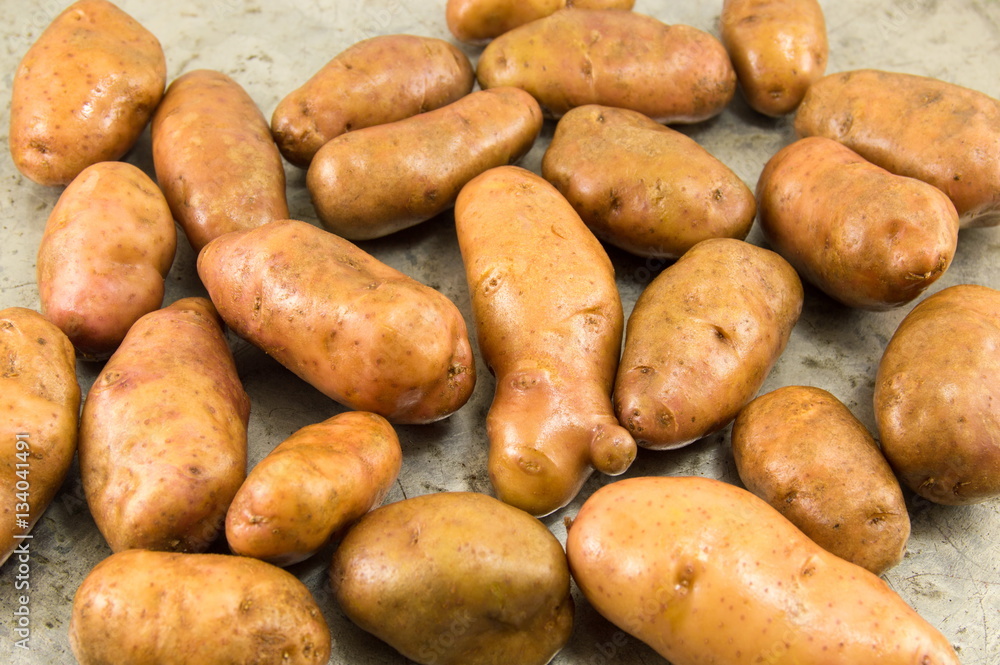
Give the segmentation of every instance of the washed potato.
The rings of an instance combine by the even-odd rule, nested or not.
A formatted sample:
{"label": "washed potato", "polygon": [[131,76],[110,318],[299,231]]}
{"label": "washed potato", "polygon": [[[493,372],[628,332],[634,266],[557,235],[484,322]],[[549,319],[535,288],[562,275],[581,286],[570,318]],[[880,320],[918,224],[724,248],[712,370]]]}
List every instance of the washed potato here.
{"label": "washed potato", "polygon": [[461,41],[475,44],[482,44],[514,28],[537,19],[542,18],[569,6],[588,9],[612,9],[631,10],[635,0],[448,0],[446,8],[446,21],[449,29],[454,36]]}

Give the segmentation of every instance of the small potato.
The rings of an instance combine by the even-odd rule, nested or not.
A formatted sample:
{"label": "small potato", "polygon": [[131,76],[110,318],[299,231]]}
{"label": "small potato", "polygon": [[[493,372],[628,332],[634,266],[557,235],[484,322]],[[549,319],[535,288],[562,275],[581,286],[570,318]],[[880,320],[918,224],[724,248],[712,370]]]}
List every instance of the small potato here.
{"label": "small potato", "polygon": [[573,611],[568,565],[561,545],[543,524],[526,513],[480,493],[445,492],[415,497],[378,508],[361,519],[348,533],[334,555],[330,571],[331,584],[339,606],[352,621],[420,665],[545,665],[563,647],[572,633]]}
{"label": "small potato", "polygon": [[795,267],[802,277],[845,305],[870,310],[887,310],[913,301],[950,267],[958,242],[959,217],[951,201],[939,189],[915,179],[897,176],[869,162],[839,142],[820,137],[809,137],[789,144],[768,161],[757,184],[760,227],[772,247]]}
{"label": "small potato", "polygon": [[903,483],[924,498],[941,504],[956,505],[978,503],[1000,495],[1000,317],[1000,291],[985,286],[960,284],[943,290],[923,300],[902,320],[886,348],[877,371],[874,398],[875,416],[884,454]]}
{"label": "small potato", "polygon": [[689,123],[702,121],[719,114],[735,94],[736,76],[724,46],[710,34],[686,25],[666,25],[654,18],[638,13],[608,9],[564,9],[503,34],[486,46],[478,61],[477,76],[482,89],[509,86],[523,88],[537,99],[546,115],[558,118],[572,108],[588,104],[597,104],[634,110],[663,123]]}
{"label": "small potato", "polygon": [[746,238],[757,212],[753,194],[736,174],[687,136],[666,127],[637,112],[598,105],[588,105],[570,110],[560,121],[542,163],[542,174],[562,193],[598,238],[640,256],[675,259],[702,240],[717,237]]}
{"label": "small potato", "polygon": [[910,520],[899,483],[871,435],[843,403],[824,389],[801,386],[787,386],[753,399],[736,417],[732,431],[732,448],[738,473],[746,488],[766,501],[823,548],[876,574],[880,574],[901,561],[910,532]]}
{"label": "small potato", "polygon": [[105,359],[116,350],[131,326],[142,316],[161,307],[164,294],[164,280],[174,260],[177,236],[173,217],[160,189],[143,171],[127,163],[119,162],[101,162],[88,167],[64,190],[49,217],[39,247],[37,259],[37,280],[43,314],[65,332],[83,358],[90,360]]}
{"label": "small potato", "polygon": [[587,600],[612,623],[644,642],[675,665],[723,664],[732,665],[788,664],[857,665],[959,665],[959,658],[945,637],[919,615],[879,577],[822,549],[761,499],[743,489],[713,479],[697,477],[645,477],[622,480],[597,490],[584,504],[568,531],[567,551],[573,576]]}
{"label": "small potato", "polygon": [[448,0],[446,8],[446,21],[449,29],[454,36],[461,41],[474,44],[484,44],[490,40],[516,27],[544,17],[568,6],[587,9],[610,9],[631,10],[634,5],[634,0]]}
{"label": "small potato", "polygon": [[396,121],[450,104],[471,91],[475,81],[472,66],[464,53],[444,40],[419,36],[398,34],[373,37],[357,43],[337,55],[304,84],[287,95],[276,107],[271,120],[272,134],[282,155],[295,166],[307,167],[316,153],[327,141],[352,130]]}
{"label": "small potato", "polygon": [[350,240],[364,240],[384,236],[427,220],[452,207],[461,189],[470,179],[491,168],[516,162],[530,149],[541,129],[543,121],[540,108],[532,96],[518,88],[497,88],[473,93],[447,106],[403,120],[350,132],[328,142],[316,154],[308,171],[306,182],[320,220],[328,230]]}
{"label": "small potato", "polygon": [[214,665],[224,663],[245,663],[293,665],[326,665],[330,656],[331,638],[328,625],[309,590],[296,578],[284,570],[255,559],[217,554],[186,554],[135,550],[116,553],[101,562],[88,574],[74,595],[69,631],[69,646],[80,665],[151,665]]}
{"label": "small potato", "polygon": [[641,446],[654,449],[670,449],[683,446],[724,428],[755,395],[785,347],[803,306],[803,289],[795,270],[779,255],[739,240],[715,239],[702,241],[660,274],[641,292],[627,325],[624,349],[615,383],[614,406],[619,420]]}
{"label": "small potato", "polygon": [[63,10],[27,51],[14,75],[11,100],[9,145],[14,163],[25,176],[41,185],[67,185],[86,167],[99,162],[116,160],[127,152],[139,138],[163,94],[166,80],[166,60],[159,41],[133,18],[106,0],[80,0]]}

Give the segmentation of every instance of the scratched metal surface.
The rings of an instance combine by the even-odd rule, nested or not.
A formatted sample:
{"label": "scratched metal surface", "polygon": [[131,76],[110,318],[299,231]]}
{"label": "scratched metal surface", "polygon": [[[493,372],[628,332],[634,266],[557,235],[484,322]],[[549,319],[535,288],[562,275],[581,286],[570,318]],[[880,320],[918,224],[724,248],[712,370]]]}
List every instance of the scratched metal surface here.
{"label": "scratched metal surface", "polygon": [[[371,35],[407,32],[450,39],[444,21],[444,0],[284,0],[175,0],[170,3],[124,0],[118,3],[160,38],[167,56],[170,79],[193,68],[217,68],[243,84],[268,118],[279,100],[349,44]],[[995,665],[1000,657],[1000,500],[962,509],[933,505],[907,494],[914,528],[905,560],[884,576],[888,583],[955,644],[965,665]],[[935,76],[1000,97],[1000,4],[994,0],[831,0],[824,2],[831,43],[830,73],[862,66]],[[110,552],[89,516],[75,466],[66,484],[34,531],[30,569],[31,636],[28,650],[13,648],[14,566],[9,562],[0,571],[0,663],[72,663],[66,634],[73,594],[86,573]],[[840,397],[872,431],[873,375],[883,347],[908,308],[886,313],[851,312],[809,289],[804,312],[789,345],[762,390],[803,383],[824,387]],[[470,403],[448,420],[431,426],[398,428],[404,446],[405,464],[390,501],[441,490],[491,491],[485,472],[486,442],[483,421],[495,386],[480,360],[480,380]],[[291,432],[342,410],[244,341],[230,337],[241,376],[252,399],[250,455],[253,464]],[[34,185],[16,171],[5,148],[0,163],[0,306],[39,307],[33,267],[40,234],[60,190]],[[450,213],[418,227],[363,246],[381,259],[442,291],[456,302],[472,325],[470,308]],[[788,120],[768,120],[754,114],[737,98],[719,118],[685,130],[753,186],[766,159],[793,137]],[[554,661],[558,665],[664,663],[662,658],[597,615],[575,591],[577,602],[576,628],[571,641]],[[338,610],[326,585],[330,548],[292,569],[315,593],[333,630],[333,664],[407,663],[389,647],[353,626]],[[68,0],[0,0],[3,42],[0,52],[0,130],[6,143],[12,74],[22,54]],[[728,446],[728,430],[676,452],[642,452],[629,474],[699,474],[738,483]],[[969,281],[1000,289],[1000,228],[963,231],[955,264],[930,291]],[[636,9],[670,23],[687,23],[715,33],[720,2],[637,0]],[[627,315],[641,289],[663,265],[611,251]],[[168,281],[166,302],[204,292],[195,273],[193,252],[182,239]],[[288,166],[291,216],[316,222],[301,171]],[[544,521],[564,541],[563,517],[574,516],[584,498],[609,479],[593,476],[576,502]],[[126,159],[152,173],[148,132]],[[536,171],[553,130],[551,123],[523,164]],[[100,367],[81,363],[78,376],[86,392]],[[475,60],[479,50],[464,49]],[[756,229],[749,240],[761,242]]]}

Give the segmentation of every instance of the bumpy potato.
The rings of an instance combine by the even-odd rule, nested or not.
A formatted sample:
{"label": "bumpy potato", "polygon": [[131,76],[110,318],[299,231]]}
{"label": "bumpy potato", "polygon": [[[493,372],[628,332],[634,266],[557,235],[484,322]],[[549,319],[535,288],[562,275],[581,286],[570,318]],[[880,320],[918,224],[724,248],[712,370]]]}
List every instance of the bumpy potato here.
{"label": "bumpy potato", "polygon": [[569,572],[562,546],[543,524],[522,511],[480,493],[446,492],[420,496],[384,506],[366,515],[347,534],[334,556],[329,577],[340,608],[353,622],[394,647],[406,657],[424,665],[544,665],[563,647],[572,632],[573,612]]}
{"label": "bumpy potato", "polygon": [[138,139],[163,94],[166,78],[165,56],[158,40],[133,18],[106,0],[79,0],[63,11],[42,34],[24,56],[14,76],[11,101],[9,145],[15,166],[28,178],[42,185],[67,185],[86,167],[101,161],[116,160],[127,152]]}
{"label": "bumpy potato", "polygon": [[568,6],[587,9],[612,9],[631,10],[635,0],[448,0],[446,8],[446,21],[449,29],[454,36],[461,41],[475,44],[482,44],[516,27],[544,17]]}

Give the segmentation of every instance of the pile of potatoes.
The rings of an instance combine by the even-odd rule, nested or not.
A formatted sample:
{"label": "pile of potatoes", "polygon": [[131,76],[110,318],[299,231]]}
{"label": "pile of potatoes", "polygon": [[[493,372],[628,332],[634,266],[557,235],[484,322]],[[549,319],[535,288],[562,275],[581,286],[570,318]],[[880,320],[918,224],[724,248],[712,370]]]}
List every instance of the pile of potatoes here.
{"label": "pile of potatoes", "polygon": [[[574,585],[596,612],[676,665],[778,663],[945,665],[960,662],[950,642],[878,577],[903,559],[911,527],[905,495],[957,506],[995,500],[1000,491],[1000,293],[990,285],[962,284],[922,297],[953,263],[961,229],[1000,225],[1000,100],[943,81],[881,70],[826,73],[829,48],[822,9],[815,0],[720,0],[719,36],[633,11],[632,1],[450,0],[442,17],[455,41],[391,33],[359,41],[298,80],[267,119],[238,81],[216,70],[191,69],[168,83],[164,49],[151,31],[107,0],[79,0],[60,13],[23,56],[11,92],[9,147],[22,176],[42,186],[65,186],[48,216],[37,256],[38,309],[0,309],[4,407],[0,490],[16,497],[31,464],[31,498],[1,506],[0,561],[6,560],[53,500],[76,458],[87,507],[110,552],[76,588],[66,641],[79,663],[327,663],[337,640],[324,615],[336,611],[416,663],[545,665],[574,638]],[[912,307],[886,345],[873,383],[874,433],[823,386],[788,386],[760,394],[811,298],[829,298],[849,309],[883,312]],[[467,407],[486,365],[496,382],[492,403],[479,419],[487,437],[490,492],[436,492],[384,503],[408,463],[402,427],[429,427]],[[298,429],[248,469],[251,408],[232,350],[239,336],[337,404],[337,414]],[[678,127],[717,117],[738,95],[762,117],[790,117],[799,138],[770,157],[755,189]],[[441,217],[452,216],[469,298],[470,319],[447,295],[387,264],[360,245]],[[741,485],[691,475],[621,476],[642,452],[675,450],[726,430]],[[611,254],[623,252],[665,264],[625,315]],[[165,280],[184,241],[192,248],[203,291],[164,304]],[[575,502],[596,470],[606,478],[567,520],[565,548],[542,519]],[[290,218],[286,164],[308,191],[317,223]],[[294,574],[296,564],[330,554],[326,593],[316,594]],[[121,161],[149,129],[153,174]],[[552,136],[537,173],[517,165],[546,131]],[[81,396],[77,363],[95,367],[95,383]],[[756,220],[767,248],[745,241]]]}

